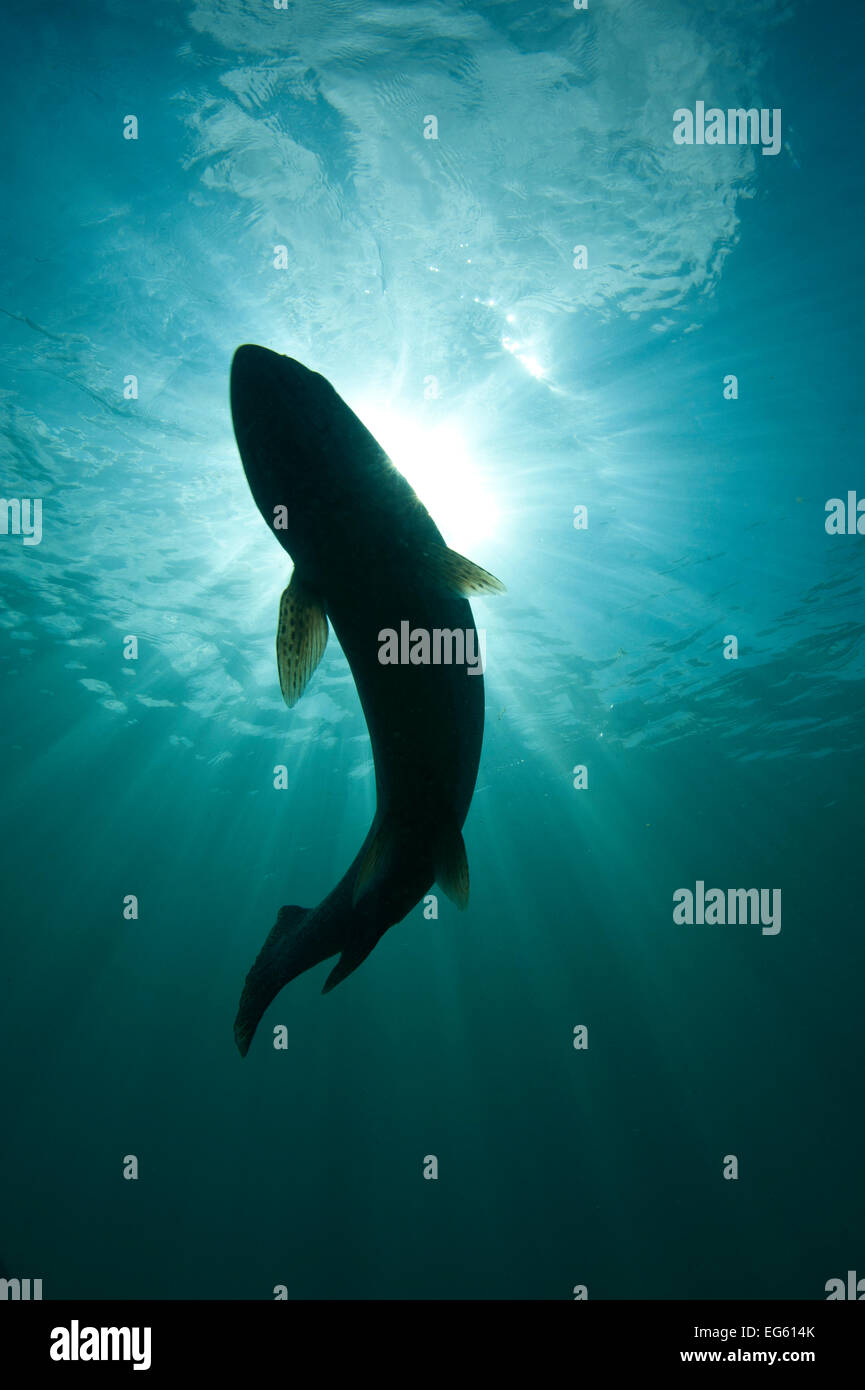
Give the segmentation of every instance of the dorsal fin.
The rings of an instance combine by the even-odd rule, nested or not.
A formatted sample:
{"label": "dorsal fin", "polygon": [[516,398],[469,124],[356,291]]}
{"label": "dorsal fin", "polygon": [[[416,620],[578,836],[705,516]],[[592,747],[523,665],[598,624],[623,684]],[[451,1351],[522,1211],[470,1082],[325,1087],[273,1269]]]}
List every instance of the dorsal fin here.
{"label": "dorsal fin", "polygon": [[435,584],[451,593],[463,597],[474,595],[506,592],[505,586],[495,576],[453,550],[442,545],[428,547],[416,559],[417,566]]}

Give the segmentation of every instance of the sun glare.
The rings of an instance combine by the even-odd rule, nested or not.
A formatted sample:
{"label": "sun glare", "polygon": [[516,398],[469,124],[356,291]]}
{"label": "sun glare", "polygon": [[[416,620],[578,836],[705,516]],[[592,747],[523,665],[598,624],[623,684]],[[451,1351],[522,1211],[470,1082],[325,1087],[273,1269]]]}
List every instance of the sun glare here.
{"label": "sun glare", "polygon": [[498,520],[498,508],[480,469],[474,462],[461,430],[451,421],[427,429],[383,406],[360,403],[356,413],[386,451],[427,508],[451,548],[473,559],[472,547],[495,533]]}

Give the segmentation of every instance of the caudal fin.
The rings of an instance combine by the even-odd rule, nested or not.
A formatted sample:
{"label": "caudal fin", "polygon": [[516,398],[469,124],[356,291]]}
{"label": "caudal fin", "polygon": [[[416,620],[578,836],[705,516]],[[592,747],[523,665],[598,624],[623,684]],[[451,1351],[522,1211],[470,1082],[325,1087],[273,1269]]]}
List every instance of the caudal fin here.
{"label": "caudal fin", "polygon": [[303,924],[310,910],[296,905],[281,907],[276,922],[247,976],[234,1026],[235,1041],[242,1056],[246,1055],[259,1022],[266,1009],[285,984],[326,957],[315,952],[313,943],[303,934]]}

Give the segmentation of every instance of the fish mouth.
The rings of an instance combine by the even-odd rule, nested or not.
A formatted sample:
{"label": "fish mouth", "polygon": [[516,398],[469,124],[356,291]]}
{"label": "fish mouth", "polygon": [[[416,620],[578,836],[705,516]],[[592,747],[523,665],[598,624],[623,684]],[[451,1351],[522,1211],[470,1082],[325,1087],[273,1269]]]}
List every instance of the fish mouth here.
{"label": "fish mouth", "polygon": [[233,356],[230,375],[230,386],[233,399],[247,387],[253,387],[275,374],[274,370],[279,362],[285,360],[269,349],[253,344],[245,344],[238,347]]}
{"label": "fish mouth", "polygon": [[249,386],[259,389],[263,383],[279,384],[282,389],[309,387],[310,382],[316,380],[316,374],[297,360],[256,344],[243,344],[236,349],[232,361],[230,377],[232,393]]}
{"label": "fish mouth", "polygon": [[324,378],[292,358],[255,344],[244,344],[237,348],[233,357],[230,376],[230,398],[232,417],[239,443],[262,428],[271,434],[274,421],[305,421],[309,424],[319,422],[323,410],[328,403],[322,389],[328,386]]}

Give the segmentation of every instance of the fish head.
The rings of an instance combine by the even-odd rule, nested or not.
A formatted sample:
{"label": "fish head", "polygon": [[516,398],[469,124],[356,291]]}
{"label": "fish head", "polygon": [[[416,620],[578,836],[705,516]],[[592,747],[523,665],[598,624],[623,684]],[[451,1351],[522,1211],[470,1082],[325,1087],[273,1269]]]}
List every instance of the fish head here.
{"label": "fish head", "polygon": [[325,378],[293,359],[260,346],[247,344],[236,349],[231,367],[230,396],[235,436],[249,486],[259,510],[284,548],[298,561],[298,552],[315,544],[316,537],[324,536],[336,510],[344,512],[349,501],[347,494],[359,480],[352,465],[371,452],[386,458],[373,438]]}

